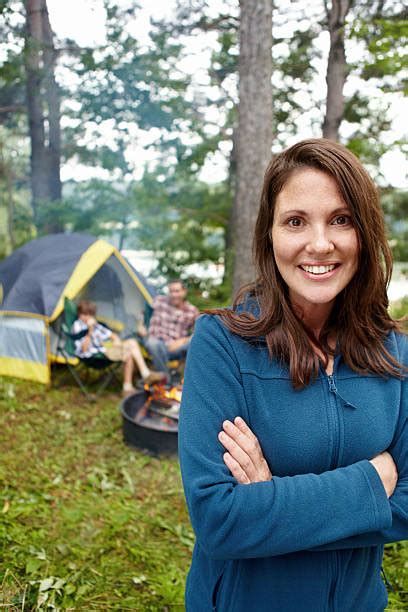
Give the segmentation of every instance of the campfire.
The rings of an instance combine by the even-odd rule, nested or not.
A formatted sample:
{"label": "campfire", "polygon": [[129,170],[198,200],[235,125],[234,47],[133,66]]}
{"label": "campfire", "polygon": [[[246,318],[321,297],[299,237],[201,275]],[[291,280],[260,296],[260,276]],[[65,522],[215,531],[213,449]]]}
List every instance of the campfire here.
{"label": "campfire", "polygon": [[152,388],[148,387],[139,390],[122,401],[121,408],[123,419],[123,435],[126,443],[157,455],[177,455],[178,445],[178,420],[181,392],[181,385],[171,389],[159,385]]}
{"label": "campfire", "polygon": [[136,416],[138,423],[147,418],[159,418],[163,424],[176,425],[179,418],[180,405],[182,394],[182,382],[169,388],[162,384],[156,384],[151,387],[145,384],[144,388],[148,395],[144,404]]}
{"label": "campfire", "polygon": [[150,391],[149,386],[145,384],[145,389],[151,393],[152,400],[158,401],[160,402],[165,401],[174,404],[175,401],[180,405],[182,394],[182,382],[178,385],[173,386],[168,390],[164,385],[160,384],[156,384],[152,386],[152,391]]}

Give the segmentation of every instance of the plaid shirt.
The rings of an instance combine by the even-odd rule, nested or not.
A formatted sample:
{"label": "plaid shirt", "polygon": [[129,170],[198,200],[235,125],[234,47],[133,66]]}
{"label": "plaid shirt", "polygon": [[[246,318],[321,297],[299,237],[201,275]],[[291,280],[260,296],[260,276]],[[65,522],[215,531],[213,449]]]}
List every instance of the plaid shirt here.
{"label": "plaid shirt", "polygon": [[167,296],[157,296],[153,303],[153,314],[150,321],[148,335],[157,338],[161,339],[166,342],[188,336],[190,331],[194,324],[195,320],[199,314],[199,310],[194,306],[188,302],[184,302],[183,307],[179,308],[174,307]]}
{"label": "plaid shirt", "polygon": [[[102,343],[106,341],[111,337],[112,333],[111,330],[96,322],[91,335],[91,341],[87,351],[82,351],[82,345],[85,337],[75,340],[75,354],[81,358],[88,358],[100,352],[105,353],[105,348]],[[71,331],[72,334],[77,334],[83,331],[88,330],[88,326],[81,320],[77,319],[73,324]]]}

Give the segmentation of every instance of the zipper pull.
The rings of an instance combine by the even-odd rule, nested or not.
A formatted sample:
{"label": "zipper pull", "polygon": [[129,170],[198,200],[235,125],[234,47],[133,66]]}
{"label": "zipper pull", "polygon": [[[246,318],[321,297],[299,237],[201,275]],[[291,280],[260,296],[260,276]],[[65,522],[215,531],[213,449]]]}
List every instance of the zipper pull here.
{"label": "zipper pull", "polygon": [[333,375],[328,375],[328,380],[330,393],[331,392],[338,394],[337,390],[334,379]]}
{"label": "zipper pull", "polygon": [[356,409],[356,406],[344,398],[342,396],[337,389],[333,375],[327,375],[329,387],[330,392],[331,392],[337,395],[341,400],[344,404],[346,406]]}

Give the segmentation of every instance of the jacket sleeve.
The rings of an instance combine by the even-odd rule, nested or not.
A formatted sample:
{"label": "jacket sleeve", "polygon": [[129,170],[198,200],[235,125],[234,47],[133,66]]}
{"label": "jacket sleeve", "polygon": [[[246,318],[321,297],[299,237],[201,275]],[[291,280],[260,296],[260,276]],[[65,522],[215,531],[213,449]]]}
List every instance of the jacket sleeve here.
{"label": "jacket sleeve", "polygon": [[232,419],[238,415],[248,419],[248,412],[238,364],[226,330],[214,316],[204,316],[199,319],[188,354],[179,427],[179,456],[186,497],[192,523],[198,542],[208,556],[219,559],[250,558],[278,555],[313,548],[366,532],[391,528],[391,510],[383,485],[374,467],[366,460],[322,474],[307,474],[288,477],[273,477],[272,481],[245,485],[238,485],[223,462],[223,448],[217,438],[224,419]]}
{"label": "jacket sleeve", "polygon": [[[406,377],[401,382],[400,413],[396,430],[391,446],[387,449],[394,459],[398,473],[398,481],[394,492],[389,501],[392,514],[392,523],[388,528],[347,538],[318,548],[318,550],[329,550],[373,546],[408,539],[408,381]],[[408,366],[408,343],[405,337],[399,337],[402,345],[398,358],[404,366]]]}

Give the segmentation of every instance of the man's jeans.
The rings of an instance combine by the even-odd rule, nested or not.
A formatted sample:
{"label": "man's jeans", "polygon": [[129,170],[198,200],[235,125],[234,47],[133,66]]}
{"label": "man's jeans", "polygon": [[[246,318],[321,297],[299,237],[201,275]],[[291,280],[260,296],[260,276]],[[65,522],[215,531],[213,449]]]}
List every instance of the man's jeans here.
{"label": "man's jeans", "polygon": [[169,352],[163,340],[148,335],[144,340],[144,345],[151,355],[156,370],[164,372],[168,375],[168,379],[170,380],[170,372],[167,363],[169,360],[178,359],[182,359],[186,356],[190,342],[190,340],[176,351]]}

